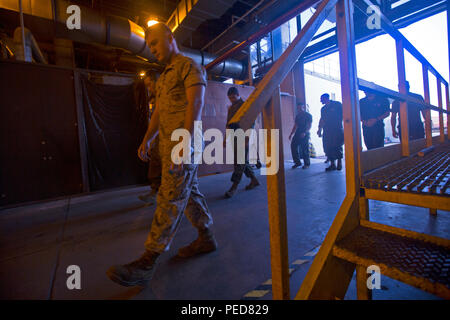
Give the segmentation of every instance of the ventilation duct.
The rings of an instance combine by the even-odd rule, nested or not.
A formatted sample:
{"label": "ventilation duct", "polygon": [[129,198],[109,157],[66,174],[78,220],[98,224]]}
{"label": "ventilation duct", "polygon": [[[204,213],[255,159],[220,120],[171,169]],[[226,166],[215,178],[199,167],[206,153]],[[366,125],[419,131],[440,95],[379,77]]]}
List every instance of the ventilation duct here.
{"label": "ventilation duct", "polygon": [[199,27],[202,22],[212,19],[219,19],[227,10],[233,6],[236,0],[181,0],[168,20],[167,23],[173,32],[177,40],[180,44],[190,37],[192,33]]}
{"label": "ventilation duct", "polygon": [[[98,43],[110,46],[121,48],[129,51],[133,54],[144,58],[151,62],[156,62],[155,58],[151,53],[145,42],[144,37],[145,33],[142,27],[127,19],[119,17],[102,15],[98,12],[88,7],[83,6],[79,6],[81,10],[81,30],[65,30],[64,37],[75,41],[87,43]],[[66,12],[68,7],[74,3],[63,0],[32,0],[24,2],[23,9],[24,14],[32,15],[54,21],[65,26],[67,18],[71,15]],[[238,79],[243,79],[247,76],[244,64],[237,60],[228,59],[217,66],[208,72],[217,76]],[[190,57],[200,64],[206,65],[216,57],[198,50],[179,47],[183,54]],[[1,0],[0,7],[18,12],[19,9],[17,0]]]}
{"label": "ventilation duct", "polygon": [[[22,35],[22,31],[21,27],[15,28],[13,39],[14,39],[15,53],[16,59],[22,61],[33,62],[33,55],[35,58],[35,60],[41,63],[48,64],[44,56],[39,47],[37,42],[32,34],[28,28],[24,28],[25,44],[25,49],[23,48]],[[24,50],[26,55],[24,57]]]}

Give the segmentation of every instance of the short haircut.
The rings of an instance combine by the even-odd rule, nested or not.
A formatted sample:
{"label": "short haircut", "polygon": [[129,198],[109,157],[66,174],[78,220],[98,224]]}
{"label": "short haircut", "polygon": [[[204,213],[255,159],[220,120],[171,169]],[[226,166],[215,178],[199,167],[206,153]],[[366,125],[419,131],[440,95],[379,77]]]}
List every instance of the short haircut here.
{"label": "short haircut", "polygon": [[301,101],[297,101],[296,105],[299,106],[304,106],[305,104]]}
{"label": "short haircut", "polygon": [[172,31],[171,30],[165,23],[159,22],[145,29],[145,40],[151,32],[163,30],[167,34],[173,35]]}
{"label": "short haircut", "polygon": [[327,93],[324,94],[323,95],[322,93],[321,98],[325,98],[329,99],[330,97],[331,96]]}
{"label": "short haircut", "polygon": [[238,95],[239,97],[239,92],[237,88],[235,87],[230,87],[228,90],[227,94],[228,96],[233,95]]}

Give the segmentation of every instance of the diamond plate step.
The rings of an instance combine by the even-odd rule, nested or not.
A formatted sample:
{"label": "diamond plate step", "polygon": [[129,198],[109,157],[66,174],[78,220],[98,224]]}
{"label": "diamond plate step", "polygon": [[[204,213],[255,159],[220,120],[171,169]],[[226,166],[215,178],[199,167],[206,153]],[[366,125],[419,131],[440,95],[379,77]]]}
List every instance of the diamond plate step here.
{"label": "diamond plate step", "polygon": [[450,299],[450,241],[422,234],[368,222],[363,225],[359,226],[343,239],[337,242],[333,248],[333,254],[337,257],[365,267],[376,264],[380,269],[381,273],[385,275],[446,299]]}

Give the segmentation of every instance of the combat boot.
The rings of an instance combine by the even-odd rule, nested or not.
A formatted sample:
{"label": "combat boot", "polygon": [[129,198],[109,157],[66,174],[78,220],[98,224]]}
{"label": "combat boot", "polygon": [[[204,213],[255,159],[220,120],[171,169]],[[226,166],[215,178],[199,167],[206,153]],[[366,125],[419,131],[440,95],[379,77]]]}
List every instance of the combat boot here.
{"label": "combat boot", "polygon": [[340,170],[338,171],[342,170],[342,160],[340,159],[338,159],[337,170]]}
{"label": "combat boot", "polygon": [[334,161],[330,161],[331,165],[324,170],[328,172],[330,171],[333,171],[337,169]]}
{"label": "combat boot", "polygon": [[148,203],[150,205],[152,205],[156,203],[156,195],[158,194],[151,192],[148,193],[143,195],[139,195],[138,198],[142,201]]}
{"label": "combat boot", "polygon": [[250,183],[245,188],[245,190],[250,190],[260,185],[260,184],[256,177],[252,177],[252,179]]}
{"label": "combat boot", "polygon": [[302,165],[301,161],[300,163],[295,163],[292,167],[292,169],[296,169],[296,168],[301,166]]}
{"label": "combat boot", "polygon": [[233,196],[237,189],[238,184],[237,183],[233,183],[232,187],[225,193],[225,197],[227,198],[231,198]]}
{"label": "combat boot", "polygon": [[178,256],[182,258],[186,258],[191,257],[198,254],[211,252],[217,250],[217,243],[214,236],[210,230],[211,229],[207,229],[203,231],[199,231],[199,235],[197,239],[190,244],[184,247],[180,248],[178,252]]}
{"label": "combat boot", "polygon": [[146,286],[151,279],[153,275],[156,266],[156,262],[159,256],[159,253],[154,252],[146,250],[146,252],[138,259],[128,264],[122,265],[116,265],[109,268],[106,273],[109,278],[113,281],[123,286]]}

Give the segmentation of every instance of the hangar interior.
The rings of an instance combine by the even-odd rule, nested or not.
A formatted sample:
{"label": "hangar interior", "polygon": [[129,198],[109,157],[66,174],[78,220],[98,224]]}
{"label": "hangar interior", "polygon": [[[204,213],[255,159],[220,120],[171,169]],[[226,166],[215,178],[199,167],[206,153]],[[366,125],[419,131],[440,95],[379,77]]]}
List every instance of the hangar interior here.
{"label": "hangar interior", "polygon": [[[2,299],[362,299],[450,299],[450,182],[449,79],[442,75],[442,66],[433,65],[403,33],[402,29],[439,14],[446,14],[446,23],[439,26],[447,36],[440,46],[448,63],[449,3],[442,0],[282,0],[72,0],[0,0],[1,87],[0,182],[0,275]],[[148,48],[143,33],[150,21],[164,22],[171,28],[181,52],[206,68],[208,81],[202,113],[203,129],[216,128],[225,132],[229,102],[226,93],[230,87],[237,87],[246,102],[230,121],[246,131],[256,122],[255,129],[280,129],[279,172],[274,175],[257,175],[262,186],[245,192],[242,186],[232,199],[223,199],[233,166],[228,164],[199,165],[200,185],[214,218],[214,229],[219,245],[218,251],[183,261],[174,255],[177,249],[195,237],[195,231],[184,218],[169,251],[165,254],[149,287],[123,288],[109,281],[104,272],[111,264],[130,261],[141,253],[156,205],[144,204],[137,196],[148,190],[147,167],[135,154],[148,125],[148,93],[142,81],[143,71],[161,72],[162,68]],[[324,80],[325,75],[305,69],[307,64],[338,53],[339,79],[325,78],[338,86],[343,109],[345,161],[343,171],[324,172],[324,156],[319,151],[308,170],[293,170],[289,137],[300,101],[311,108],[307,87],[319,85],[306,83],[308,73]],[[363,149],[359,102],[362,90],[399,101],[403,138],[372,150]],[[393,38],[398,88],[390,88],[358,77],[355,47],[384,35]],[[407,103],[420,104],[424,110],[425,139],[408,139]],[[424,102],[407,95],[408,55],[418,62]],[[70,265],[80,266],[82,281],[80,290],[69,290],[66,283]],[[368,266],[379,266],[381,288],[367,289]],[[80,28],[69,29],[72,5],[81,9]],[[379,27],[367,26],[374,13],[379,20]]]}

